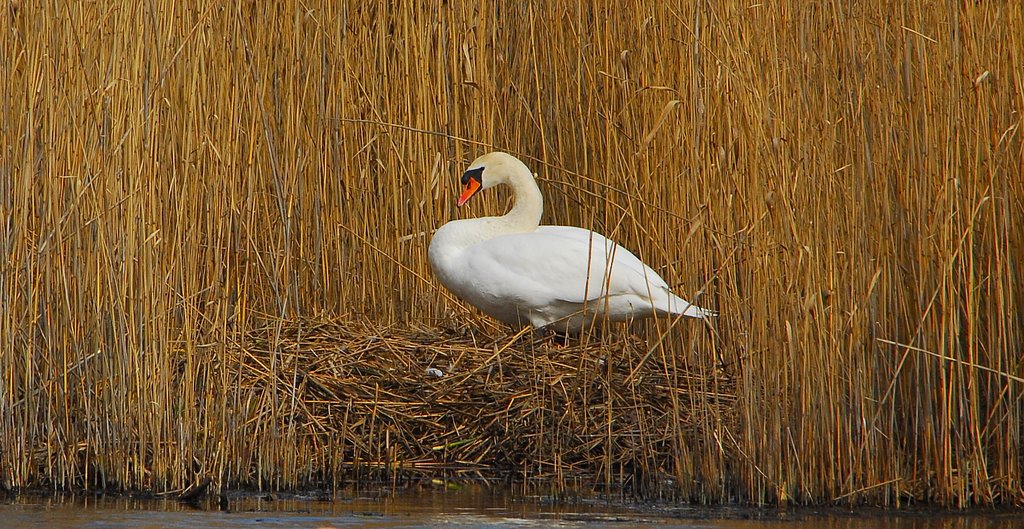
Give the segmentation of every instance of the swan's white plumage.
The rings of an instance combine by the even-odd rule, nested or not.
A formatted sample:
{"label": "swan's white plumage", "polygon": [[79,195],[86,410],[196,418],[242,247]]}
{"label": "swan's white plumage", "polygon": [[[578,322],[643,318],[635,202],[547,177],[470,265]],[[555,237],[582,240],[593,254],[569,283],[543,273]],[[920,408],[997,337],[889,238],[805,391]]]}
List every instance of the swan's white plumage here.
{"label": "swan's white plumage", "polygon": [[[660,315],[681,315],[700,318],[711,316],[715,313],[693,305],[673,294],[665,281],[629,251],[595,232],[580,228],[564,226],[538,226],[543,203],[532,174],[520,161],[504,153],[491,153],[476,159],[463,178],[465,186],[474,170],[481,190],[503,183],[513,186],[516,204],[506,216],[452,221],[441,227],[430,242],[429,257],[432,268],[443,285],[458,296],[498,320],[514,326],[528,325],[573,333],[594,319],[616,321]],[[462,202],[476,192],[475,187],[463,193]]]}

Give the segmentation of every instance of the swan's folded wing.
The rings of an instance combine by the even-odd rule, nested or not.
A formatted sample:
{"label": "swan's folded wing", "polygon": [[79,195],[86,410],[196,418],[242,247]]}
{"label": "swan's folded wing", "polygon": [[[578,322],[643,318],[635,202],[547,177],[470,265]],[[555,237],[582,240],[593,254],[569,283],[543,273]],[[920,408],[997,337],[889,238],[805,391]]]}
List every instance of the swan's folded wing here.
{"label": "swan's folded wing", "polygon": [[499,299],[519,300],[533,306],[541,306],[555,302],[582,303],[593,301],[605,295],[612,296],[626,294],[646,295],[650,290],[669,289],[664,280],[627,250],[596,233],[579,228],[556,226],[542,226],[535,232],[501,236],[473,246],[466,256],[464,273],[488,279],[477,284],[480,294]]}

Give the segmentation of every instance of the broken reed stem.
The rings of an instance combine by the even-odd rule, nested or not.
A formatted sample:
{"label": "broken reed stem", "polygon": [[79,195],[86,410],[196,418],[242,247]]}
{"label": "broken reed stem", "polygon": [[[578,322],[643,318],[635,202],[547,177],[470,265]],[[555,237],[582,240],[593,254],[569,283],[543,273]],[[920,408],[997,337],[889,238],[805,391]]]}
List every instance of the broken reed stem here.
{"label": "broken reed stem", "polygon": [[923,353],[949,362],[953,362],[963,366],[991,373],[1010,381],[1024,384],[1024,378],[1015,376],[1008,373],[959,359],[939,354],[920,348],[884,339],[878,338],[879,342],[895,346],[905,350]]}

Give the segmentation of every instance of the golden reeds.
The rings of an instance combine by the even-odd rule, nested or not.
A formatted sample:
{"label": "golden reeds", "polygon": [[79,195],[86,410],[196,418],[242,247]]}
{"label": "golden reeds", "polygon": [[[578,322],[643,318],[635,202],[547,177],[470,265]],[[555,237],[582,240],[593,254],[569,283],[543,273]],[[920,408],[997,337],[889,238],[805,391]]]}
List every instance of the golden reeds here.
{"label": "golden reeds", "polygon": [[[1024,89],[1024,9],[1019,2],[928,3],[914,0],[888,3],[521,3],[502,5],[367,2],[331,3],[8,3],[0,13],[0,255],[0,480],[5,487],[101,487],[179,490],[209,475],[217,487],[289,488],[409,474],[555,477],[556,486],[605,486],[707,501],[928,501],[957,505],[1021,502],[1024,322],[1022,318],[1024,188],[1020,126]],[[663,321],[616,329],[566,345],[509,334],[438,288],[424,252],[432,230],[454,217],[455,178],[473,156],[494,148],[516,153],[538,172],[549,209],[544,221],[592,227],[625,245],[678,285],[679,294],[721,311],[712,327]],[[462,215],[500,212],[507,196],[497,192]]]}

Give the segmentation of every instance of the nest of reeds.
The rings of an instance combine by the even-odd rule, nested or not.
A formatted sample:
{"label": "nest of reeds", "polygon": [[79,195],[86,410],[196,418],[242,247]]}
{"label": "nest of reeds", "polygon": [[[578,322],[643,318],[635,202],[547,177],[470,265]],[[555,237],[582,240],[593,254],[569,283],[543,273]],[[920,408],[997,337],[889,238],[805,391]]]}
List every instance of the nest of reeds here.
{"label": "nest of reeds", "polygon": [[730,421],[735,386],[726,370],[673,357],[657,344],[624,332],[580,340],[523,333],[503,336],[483,336],[476,332],[409,326],[376,327],[367,322],[281,321],[249,333],[245,346],[236,348],[241,385],[273,392],[281,409],[277,415],[320,446],[333,446],[333,454],[346,460],[332,463],[354,471],[356,476],[394,479],[396,475],[498,477],[508,479],[556,478],[561,483],[609,483],[633,486],[672,482],[710,434],[706,430]]}

